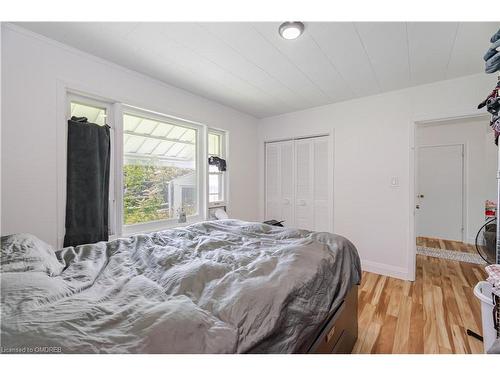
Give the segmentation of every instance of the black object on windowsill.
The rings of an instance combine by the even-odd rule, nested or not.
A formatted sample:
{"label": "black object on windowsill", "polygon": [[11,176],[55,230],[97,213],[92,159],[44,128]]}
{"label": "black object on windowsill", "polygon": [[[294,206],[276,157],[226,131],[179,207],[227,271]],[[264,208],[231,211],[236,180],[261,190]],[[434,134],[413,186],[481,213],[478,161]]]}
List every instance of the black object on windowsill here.
{"label": "black object on windowsill", "polygon": [[209,165],[213,165],[217,166],[218,170],[221,171],[226,171],[226,160],[218,157],[216,156],[210,156],[208,159],[208,161]]}
{"label": "black object on windowsill", "polygon": [[279,227],[283,227],[282,222],[283,224],[284,220],[280,221],[274,220],[275,219],[271,220],[264,221],[264,224],[266,224]]}

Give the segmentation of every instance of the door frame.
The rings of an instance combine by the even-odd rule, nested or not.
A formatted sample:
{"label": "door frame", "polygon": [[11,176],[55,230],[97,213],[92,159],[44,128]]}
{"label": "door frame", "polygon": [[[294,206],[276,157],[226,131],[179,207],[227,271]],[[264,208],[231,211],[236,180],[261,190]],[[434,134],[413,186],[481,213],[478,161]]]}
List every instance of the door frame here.
{"label": "door frame", "polygon": [[416,142],[416,136],[417,126],[441,123],[445,121],[452,121],[468,119],[475,120],[482,119],[489,120],[489,114],[478,110],[471,110],[466,112],[460,111],[455,111],[440,113],[431,113],[414,115],[412,120],[410,120],[408,125],[410,129],[409,134],[409,198],[409,231],[408,241],[409,255],[407,260],[408,268],[408,272],[407,279],[411,281],[415,281],[416,271],[416,222],[415,218],[416,190],[417,159]]}
{"label": "door frame", "polygon": [[[467,164],[467,143],[443,143],[439,144],[432,144],[416,145],[415,152],[415,199],[417,199],[418,189],[418,160],[419,152],[421,148],[433,148],[437,147],[458,146],[462,146],[462,200],[462,207],[461,230],[461,242],[464,242],[465,236],[465,230],[467,227],[468,222],[467,211],[467,200],[468,194],[466,180],[467,182],[467,173],[468,169]],[[415,236],[416,234],[416,230],[417,220],[415,220]],[[416,213],[416,203],[415,205],[415,215]]]}

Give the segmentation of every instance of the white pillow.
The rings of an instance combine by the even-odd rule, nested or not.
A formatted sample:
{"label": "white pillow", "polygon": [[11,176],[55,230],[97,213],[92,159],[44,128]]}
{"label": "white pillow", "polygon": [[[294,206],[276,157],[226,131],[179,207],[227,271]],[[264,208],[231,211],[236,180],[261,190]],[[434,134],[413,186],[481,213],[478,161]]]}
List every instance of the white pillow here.
{"label": "white pillow", "polygon": [[29,271],[36,272],[44,272],[50,275],[59,275],[63,268],[63,264],[59,262],[52,247],[35,236],[27,233],[20,234],[9,235],[1,238],[1,252],[0,263],[2,272],[25,272]]}

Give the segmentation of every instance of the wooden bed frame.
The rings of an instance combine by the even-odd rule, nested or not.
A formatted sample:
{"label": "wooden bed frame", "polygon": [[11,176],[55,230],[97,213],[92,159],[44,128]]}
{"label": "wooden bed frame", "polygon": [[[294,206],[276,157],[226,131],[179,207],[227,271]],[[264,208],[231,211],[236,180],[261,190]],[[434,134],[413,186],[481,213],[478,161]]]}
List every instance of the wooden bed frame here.
{"label": "wooden bed frame", "polygon": [[349,354],[351,353],[358,336],[358,286],[354,285],[347,294],[344,300],[339,307],[327,320],[321,329],[319,334],[306,353],[315,354]]}

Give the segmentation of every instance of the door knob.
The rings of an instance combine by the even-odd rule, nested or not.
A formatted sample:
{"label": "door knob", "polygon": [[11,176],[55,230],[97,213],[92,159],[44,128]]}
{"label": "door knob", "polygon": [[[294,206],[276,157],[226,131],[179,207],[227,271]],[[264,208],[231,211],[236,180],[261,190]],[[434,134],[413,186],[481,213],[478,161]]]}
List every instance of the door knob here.
{"label": "door knob", "polygon": [[418,195],[418,198],[424,198],[424,196],[425,195],[422,194]]}
{"label": "door knob", "polygon": [[420,205],[417,204],[416,207],[416,209],[420,209]]}

